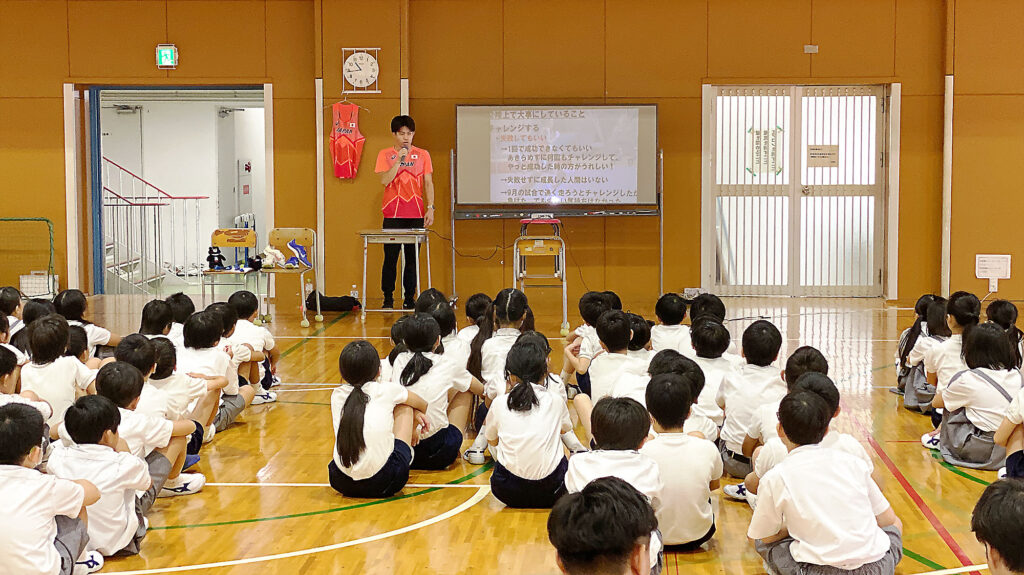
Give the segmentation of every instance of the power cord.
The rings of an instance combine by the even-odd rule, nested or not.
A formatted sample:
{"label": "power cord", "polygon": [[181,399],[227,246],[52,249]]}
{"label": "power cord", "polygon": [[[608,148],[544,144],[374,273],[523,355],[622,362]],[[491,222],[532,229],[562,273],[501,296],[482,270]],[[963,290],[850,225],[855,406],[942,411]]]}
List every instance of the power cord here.
{"label": "power cord", "polygon": [[458,248],[454,246],[452,239],[441,234],[435,230],[429,228],[426,230],[452,246],[454,251],[458,256],[466,258],[476,258],[485,261],[491,260],[499,251],[503,251],[512,247],[514,244],[510,244],[503,246],[498,244],[494,244],[494,248],[490,255],[485,257],[478,254],[468,254],[461,252]]}

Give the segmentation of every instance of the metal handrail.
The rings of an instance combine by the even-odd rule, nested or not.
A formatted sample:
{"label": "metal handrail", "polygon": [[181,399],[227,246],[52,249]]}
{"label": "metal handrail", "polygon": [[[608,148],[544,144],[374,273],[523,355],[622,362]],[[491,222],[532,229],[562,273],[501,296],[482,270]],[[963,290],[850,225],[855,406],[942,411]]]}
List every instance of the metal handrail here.
{"label": "metal handrail", "polygon": [[176,196],[172,195],[158,187],[112,160],[105,156],[104,155],[103,160],[135,178],[147,186],[152,188],[168,199],[176,199],[183,200],[190,199],[194,200],[209,199],[209,196]]}

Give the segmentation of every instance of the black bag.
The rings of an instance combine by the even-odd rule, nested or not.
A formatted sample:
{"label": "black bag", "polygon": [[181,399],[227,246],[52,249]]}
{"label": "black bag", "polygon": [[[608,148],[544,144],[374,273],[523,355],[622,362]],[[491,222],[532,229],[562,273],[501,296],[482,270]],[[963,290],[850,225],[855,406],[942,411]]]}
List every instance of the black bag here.
{"label": "black bag", "polygon": [[361,308],[361,303],[356,299],[350,296],[330,297],[320,294],[314,290],[307,297],[305,302],[307,310],[317,310],[317,297],[319,294],[320,306],[320,311],[331,311],[346,312]]}

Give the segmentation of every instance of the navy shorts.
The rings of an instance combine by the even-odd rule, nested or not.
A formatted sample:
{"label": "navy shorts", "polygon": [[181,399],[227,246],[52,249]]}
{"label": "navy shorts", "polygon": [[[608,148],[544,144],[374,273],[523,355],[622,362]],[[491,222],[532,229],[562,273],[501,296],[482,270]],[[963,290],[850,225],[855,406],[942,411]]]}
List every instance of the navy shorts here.
{"label": "navy shorts", "polygon": [[1008,455],[1005,462],[1006,470],[1006,476],[1013,478],[1024,478],[1024,452],[1020,451],[1016,451]]}
{"label": "navy shorts", "polygon": [[420,470],[442,470],[447,468],[460,457],[463,435],[456,426],[448,425],[447,427],[438,431],[428,438],[419,442],[413,449],[415,455],[411,467]]}
{"label": "navy shorts", "polygon": [[524,479],[512,473],[496,460],[490,482],[492,491],[495,497],[510,508],[550,508],[566,491],[564,484],[564,478],[568,469],[568,461],[564,457],[553,472],[547,477],[537,480]]}
{"label": "navy shorts", "polygon": [[479,430],[483,428],[486,417],[489,410],[485,403],[482,401],[480,401],[477,406],[474,418],[475,429]]}
{"label": "navy shorts", "polygon": [[576,373],[576,381],[581,393],[588,394],[586,395],[591,396],[592,390],[589,373]]}
{"label": "navy shorts", "polygon": [[328,467],[330,484],[337,491],[346,497],[361,498],[382,498],[389,497],[402,490],[408,481],[410,467],[413,457],[411,448],[400,440],[396,439],[393,451],[381,469],[374,475],[368,478],[360,480],[354,480],[340,470],[332,458]]}

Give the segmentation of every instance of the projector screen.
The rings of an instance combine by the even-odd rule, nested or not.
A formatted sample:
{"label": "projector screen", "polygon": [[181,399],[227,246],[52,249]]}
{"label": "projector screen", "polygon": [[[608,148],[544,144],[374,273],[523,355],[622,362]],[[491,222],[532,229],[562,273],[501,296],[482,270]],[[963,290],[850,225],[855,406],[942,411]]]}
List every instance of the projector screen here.
{"label": "projector screen", "polygon": [[457,106],[457,205],[509,207],[530,205],[566,208],[592,206],[653,205],[657,204],[657,108],[653,105],[615,106]]}

